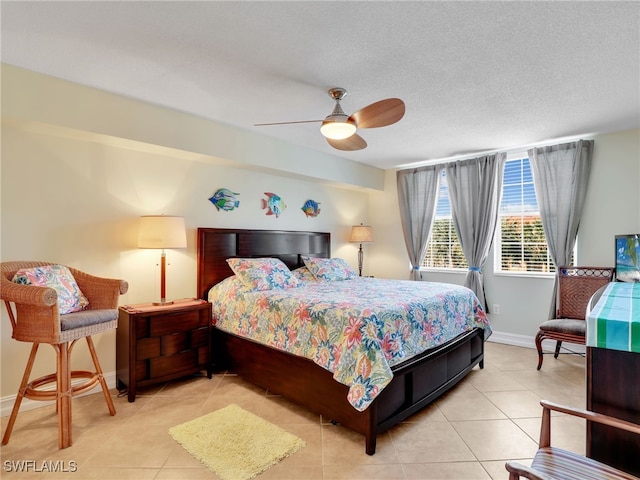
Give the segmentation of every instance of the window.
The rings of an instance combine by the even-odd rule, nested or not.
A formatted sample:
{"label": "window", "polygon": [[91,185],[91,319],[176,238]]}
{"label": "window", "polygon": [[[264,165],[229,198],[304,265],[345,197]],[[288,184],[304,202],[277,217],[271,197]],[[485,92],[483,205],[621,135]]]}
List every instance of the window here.
{"label": "window", "polygon": [[499,213],[499,219],[494,242],[494,271],[499,272],[525,272],[546,273],[556,271],[553,262],[549,255],[534,187],[529,159],[525,157],[505,161],[503,181],[503,193]]}
{"label": "window", "polygon": [[421,267],[430,268],[467,269],[468,266],[460,245],[452,218],[447,184],[445,170],[443,169],[441,173],[440,187],[439,189],[435,217],[425,258]]}
{"label": "window", "polygon": [[[517,158],[507,160],[505,164],[501,205],[499,209],[499,217],[494,240],[494,271],[510,273],[550,273],[556,271],[553,262],[549,255],[533,183],[533,179],[529,160],[525,153]],[[434,222],[425,258],[422,263],[422,268],[441,269],[467,269],[468,265],[462,251],[452,219],[446,175],[444,168],[441,173],[441,179]]]}

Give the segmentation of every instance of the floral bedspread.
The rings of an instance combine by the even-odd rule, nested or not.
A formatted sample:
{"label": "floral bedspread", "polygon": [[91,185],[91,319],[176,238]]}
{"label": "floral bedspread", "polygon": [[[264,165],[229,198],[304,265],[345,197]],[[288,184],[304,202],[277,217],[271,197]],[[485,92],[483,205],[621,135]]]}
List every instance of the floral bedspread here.
{"label": "floral bedspread", "polygon": [[476,327],[485,328],[485,340],[492,333],[487,317],[474,293],[467,288],[451,284],[366,278],[328,282],[311,282],[299,287],[261,291],[248,291],[237,278],[231,277],[210,289],[209,298],[213,305],[213,320],[216,327],[290,353],[308,358],[333,373],[333,378],[349,387],[348,400],[358,411],[363,411],[392,379],[391,367]]}

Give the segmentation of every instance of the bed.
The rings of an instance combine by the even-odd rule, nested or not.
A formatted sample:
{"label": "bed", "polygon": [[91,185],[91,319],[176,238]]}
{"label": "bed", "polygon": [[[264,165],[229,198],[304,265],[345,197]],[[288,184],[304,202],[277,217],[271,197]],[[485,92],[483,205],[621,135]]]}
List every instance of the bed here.
{"label": "bed", "polygon": [[[473,328],[423,352],[391,365],[389,381],[364,404],[354,406],[353,388],[334,379],[334,374],[313,361],[215,327],[215,318],[212,339],[212,359],[215,371],[228,370],[238,374],[250,382],[287,398],[331,420],[364,435],[366,454],[374,455],[377,435],[402,421],[436,399],[460,381],[475,366],[483,367],[485,331],[490,332],[489,326]],[[330,233],[312,232],[198,228],[198,264],[197,285],[199,298],[208,299],[210,287],[220,284],[233,274],[226,260],[233,257],[253,258],[272,257],[282,260],[291,271],[304,266],[303,256],[313,258],[330,258]],[[362,282],[368,279],[357,279]]]}

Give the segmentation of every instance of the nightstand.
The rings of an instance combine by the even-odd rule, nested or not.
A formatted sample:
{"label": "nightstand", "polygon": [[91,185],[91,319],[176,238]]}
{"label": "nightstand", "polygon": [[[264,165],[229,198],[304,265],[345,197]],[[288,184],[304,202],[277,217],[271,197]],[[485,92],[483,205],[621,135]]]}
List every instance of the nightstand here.
{"label": "nightstand", "polygon": [[188,299],[175,301],[173,305],[157,306],[151,304],[129,305],[120,307],[116,340],[116,355],[117,385],[119,390],[128,389],[128,402],[134,402],[137,388],[171,380],[205,370],[209,379],[212,375],[210,351],[212,312],[210,303],[198,300]]}

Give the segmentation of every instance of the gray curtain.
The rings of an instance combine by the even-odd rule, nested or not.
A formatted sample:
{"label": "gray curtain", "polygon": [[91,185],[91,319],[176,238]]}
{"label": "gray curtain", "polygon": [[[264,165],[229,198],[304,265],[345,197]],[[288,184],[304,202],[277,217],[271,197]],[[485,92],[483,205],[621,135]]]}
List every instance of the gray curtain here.
{"label": "gray curtain", "polygon": [[450,163],[445,166],[453,221],[457,231],[461,246],[469,267],[464,285],[474,291],[485,310],[487,310],[481,269],[484,265],[489,254],[497,223],[502,188],[505,153],[498,153],[472,159]]}
{"label": "gray curtain", "polygon": [[416,280],[420,278],[419,269],[425,254],[434,218],[442,166],[428,166],[409,170],[401,170],[397,172],[397,188],[401,219],[405,243],[412,267],[411,274],[411,279]]}
{"label": "gray curtain", "polygon": [[[543,227],[550,255],[557,267],[569,264],[575,244],[588,184],[594,141],[581,141],[557,145],[530,149],[528,153],[532,169],[535,190],[542,220]],[[558,278],[556,274],[549,318],[556,317]]]}

